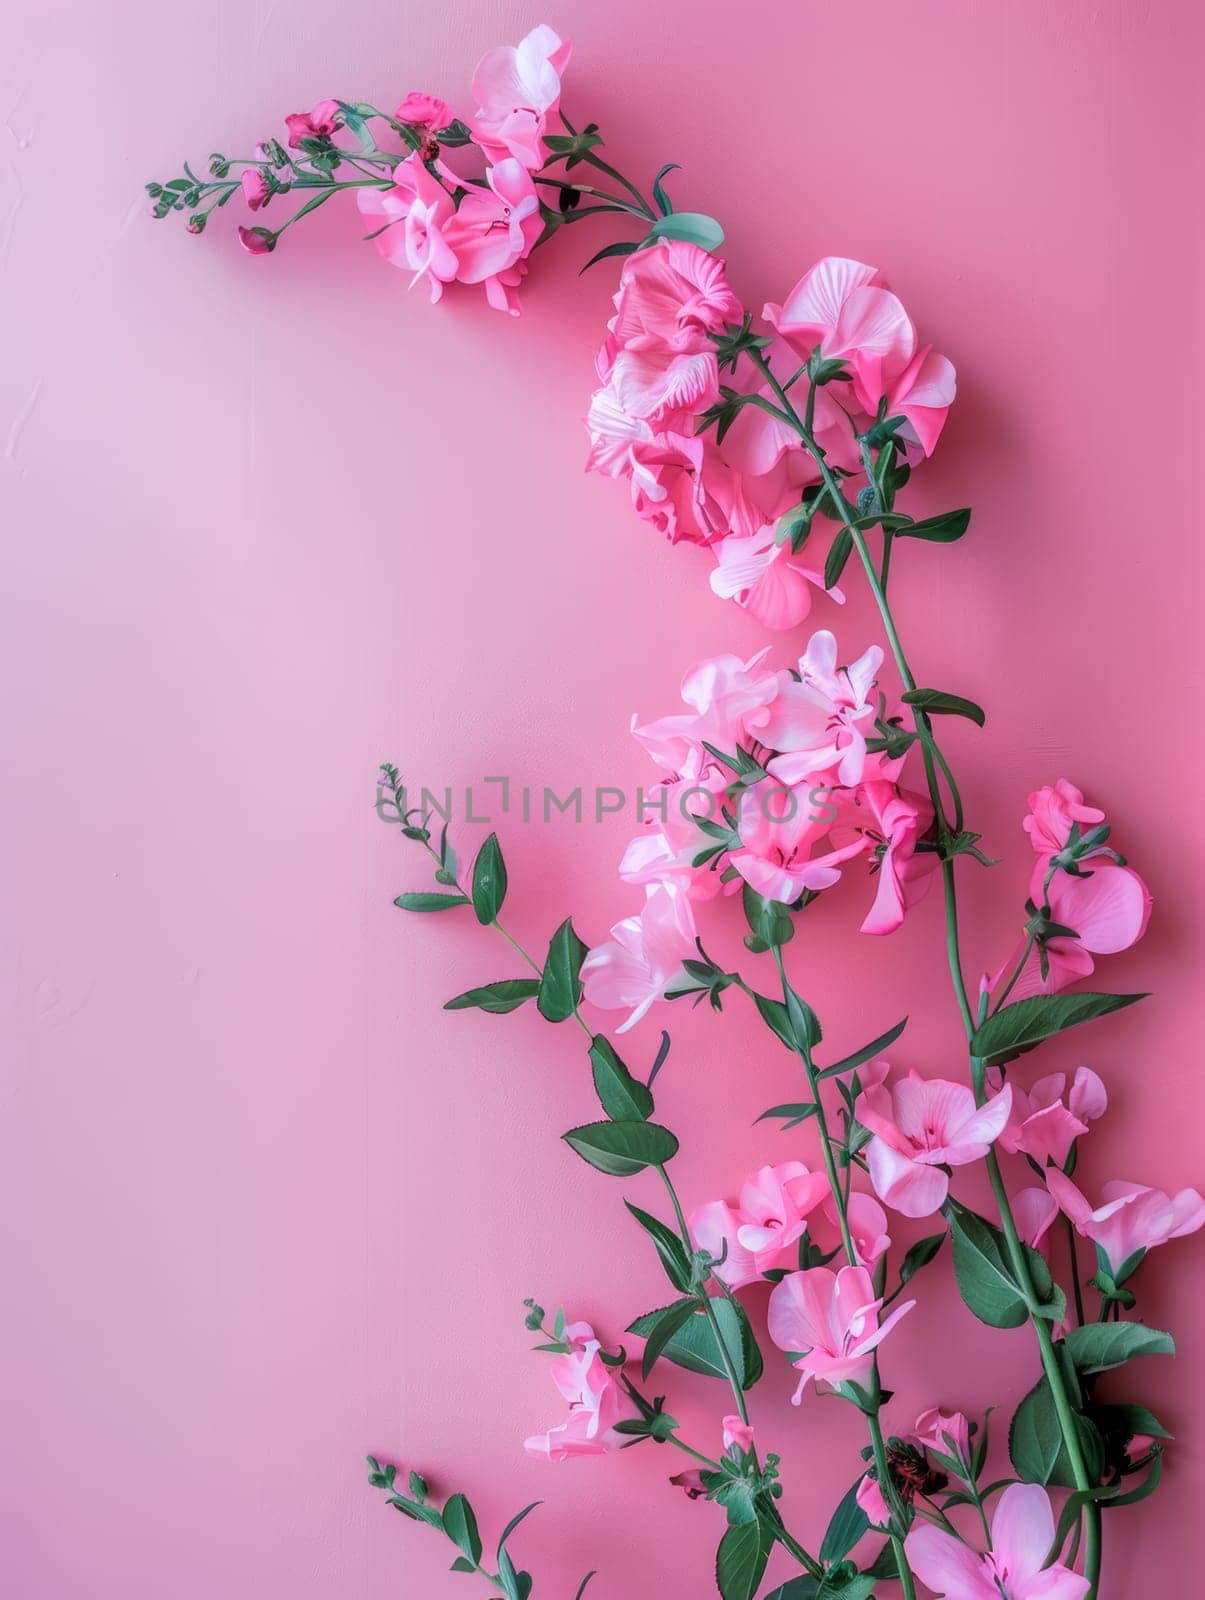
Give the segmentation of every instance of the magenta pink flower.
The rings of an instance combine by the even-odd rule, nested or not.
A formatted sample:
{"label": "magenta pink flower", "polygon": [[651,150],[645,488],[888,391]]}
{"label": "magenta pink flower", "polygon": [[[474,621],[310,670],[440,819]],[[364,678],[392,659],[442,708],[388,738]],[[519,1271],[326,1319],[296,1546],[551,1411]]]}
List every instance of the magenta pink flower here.
{"label": "magenta pink flower", "polygon": [[328,98],[317,101],[309,112],[288,115],[285,119],[290,147],[298,148],[304,138],[329,139],[342,125],[339,103],[333,99]]}
{"label": "magenta pink flower", "polygon": [[856,1102],[855,1117],[874,1134],[867,1151],[868,1166],[876,1193],[883,1202],[907,1217],[919,1218],[934,1214],[944,1204],[950,1181],[943,1167],[965,1165],[982,1158],[1005,1125],[1011,1106],[1010,1086],[980,1109],[969,1087],[940,1079],[925,1079],[913,1072],[889,1088],[885,1080],[865,1089]]}
{"label": "magenta pink flower", "polygon": [[253,255],[265,255],[272,252],[276,245],[276,234],[266,228],[258,227],[249,228],[239,225],[237,232],[238,240],[243,249]]}
{"label": "magenta pink flower", "polygon": [[246,167],[241,175],[240,182],[244,197],[250,209],[255,212],[267,201],[271,193],[271,186],[261,170],[256,167]]}
{"label": "magenta pink flower", "polygon": [[908,443],[915,444],[926,457],[931,456],[943,429],[949,409],[956,396],[955,369],[949,360],[927,347],[916,355],[892,386],[887,398],[887,415],[906,417],[906,424],[896,436]]}
{"label": "magenta pink flower", "polygon": [[819,892],[839,882],[841,864],[866,850],[866,841],[860,837],[841,847],[813,853],[830,830],[832,814],[825,791],[811,778],[791,787],[766,782],[742,789],[736,806],[741,848],[732,850],[727,860],[747,883],[762,896],[790,905],[806,891]]}
{"label": "magenta pink flower", "polygon": [[1205,1223],[1205,1199],[1195,1190],[1188,1187],[1171,1196],[1159,1190],[1118,1180],[1106,1183],[1102,1189],[1102,1204],[1094,1209],[1070,1178],[1055,1168],[1045,1174],[1049,1191],[1079,1234],[1092,1240],[1108,1262],[1111,1275],[1118,1284],[1134,1270],[1144,1251],[1199,1230]]}
{"label": "magenta pink flower", "polygon": [[451,110],[445,101],[438,97],[424,93],[411,91],[404,99],[394,112],[395,120],[436,132],[450,125],[454,119]]}
{"label": "magenta pink flower", "polygon": [[691,1500],[697,1499],[707,1494],[701,1471],[697,1469],[688,1469],[670,1477],[668,1481],[672,1486],[682,1489]]}
{"label": "magenta pink flower", "polygon": [[560,102],[562,78],[572,50],[548,25],[538,25],[515,46],[498,46],[488,51],[479,62],[472,79],[472,93],[478,109],[470,124],[474,139],[492,163],[512,156],[532,171],[543,165],[547,154],[543,139],[549,117],[555,114]]}
{"label": "magenta pink flower", "polygon": [[[1093,858],[1081,877],[1056,870],[1045,895],[1051,923],[1074,930],[1073,934],[1048,936],[1041,941],[1047,970],[1043,977],[1041,955],[1035,945],[1008,997],[1015,1001],[1041,993],[1055,993],[1093,974],[1096,956],[1123,952],[1144,936],[1152,909],[1152,896],[1138,873],[1107,858]],[[1047,870],[1047,858],[1039,859],[1030,884],[1031,899],[1041,905]],[[1026,948],[1022,940],[992,981],[993,987],[1004,975],[1012,973]]]}
{"label": "magenta pink flower", "polygon": [[802,1162],[792,1161],[773,1166],[764,1166],[749,1178],[742,1187],[739,1198],[737,1240],[744,1250],[751,1251],[758,1274],[782,1265],[782,1252],[797,1242],[804,1232],[808,1215],[830,1190],[824,1172],[812,1173]]}
{"label": "magenta pink flower", "polygon": [[1037,1485],[1013,1483],[1001,1495],[992,1520],[990,1554],[982,1554],[933,1523],[917,1524],[905,1539],[906,1558],[917,1575],[929,1588],[951,1600],[1083,1600],[1090,1586],[1088,1580],[1061,1564],[1045,1565],[1056,1530],[1047,1490]]}
{"label": "magenta pink flower", "polygon": [[829,1387],[848,1382],[864,1386],[872,1373],[874,1352],[893,1326],[916,1304],[912,1299],[902,1303],[880,1324],[881,1298],[876,1298],[870,1274],[864,1267],[846,1266],[836,1273],[823,1266],[790,1274],[775,1286],[768,1303],[768,1330],[774,1343],[788,1354],[802,1376],[791,1403],[799,1404],[809,1379]]}
{"label": "magenta pink flower", "polygon": [[[1026,1154],[1043,1167],[1050,1163],[1062,1168],[1075,1140],[1087,1132],[1089,1123],[1103,1115],[1108,1103],[1106,1091],[1099,1075],[1081,1066],[1076,1072],[1065,1104],[1066,1078],[1064,1074],[1053,1074],[1038,1080],[1028,1092],[1013,1081],[1010,1116],[999,1136],[1000,1146],[1011,1154]],[[995,1069],[988,1077],[997,1093],[1002,1082],[1000,1073]]]}
{"label": "magenta pink flower", "polygon": [[488,189],[473,186],[443,228],[443,237],[455,256],[457,281],[484,285],[489,305],[517,316],[519,309],[514,293],[525,269],[520,267],[543,231],[538,198],[529,172],[516,160],[506,158],[487,170]]}
{"label": "magenta pink flower", "polygon": [[626,1032],[661,998],[681,974],[683,959],[696,956],[696,931],[690,900],[684,891],[670,884],[650,886],[641,912],[611,927],[611,939],[590,950],[580,972],[587,1001],[603,1009],[627,1009],[630,1014],[615,1032]]}
{"label": "magenta pink flower", "polygon": [[622,351],[668,351],[681,354],[715,350],[708,335],[722,332],[727,323],[740,320],[741,308],[728,283],[725,262],[694,244],[670,238],[626,258],[614,300],[615,313],[608,324],[608,336],[598,361],[606,376]]}
{"label": "magenta pink flower", "polygon": [[714,1259],[724,1258],[715,1270],[728,1288],[734,1290],[760,1280],[761,1274],[756,1264],[754,1253],[742,1246],[737,1235],[743,1221],[740,1213],[725,1201],[716,1200],[695,1208],[688,1220],[688,1228],[695,1247],[706,1250]]}
{"label": "magenta pink flower", "polygon": [[385,190],[367,188],[356,191],[359,211],[375,235],[374,242],[379,253],[394,265],[412,271],[412,286],[424,277],[428,277],[432,301],[439,301],[445,285],[456,278],[459,261],[447,237],[457,213],[450,192],[416,155],[410,157],[395,169],[393,189]]}
{"label": "magenta pink flower", "polygon": [[969,1421],[962,1412],[945,1413],[938,1408],[932,1408],[922,1413],[917,1419],[914,1429],[914,1437],[918,1445],[957,1463],[962,1470],[958,1474],[965,1481],[969,1481],[971,1458]]}
{"label": "magenta pink flower", "polygon": [[1061,852],[1069,841],[1072,826],[1077,823],[1084,832],[1104,822],[1105,812],[1086,805],[1082,791],[1061,777],[1053,786],[1045,786],[1028,795],[1029,814],[1022,823],[1037,856],[1047,858]]}
{"label": "magenta pink flower", "polygon": [[1018,1191],[1012,1198],[1012,1208],[1019,1235],[1025,1243],[1034,1248],[1040,1247],[1059,1210],[1057,1203],[1045,1187],[1031,1186]]}
{"label": "magenta pink flower", "polygon": [[681,686],[681,697],[690,709],[640,726],[633,720],[631,732],[660,767],[676,776],[697,777],[714,762],[703,746],[703,740],[728,753],[761,737],[767,718],[767,708],[779,692],[778,675],[764,665],[769,648],[745,661],[731,654],[706,659],[687,671]]}
{"label": "magenta pink flower", "polygon": [[855,1496],[856,1503],[866,1516],[873,1527],[886,1529],[891,1525],[891,1514],[877,1479],[868,1473],[862,1479],[858,1486]]}
{"label": "magenta pink flower", "polygon": [[[850,1194],[847,1206],[847,1219],[853,1240],[858,1265],[870,1268],[891,1246],[887,1215],[873,1196],[856,1191]],[[836,1203],[830,1191],[822,1200],[818,1208],[810,1213],[808,1220],[808,1237],[822,1253],[827,1254],[843,1247],[843,1238],[839,1224]]]}
{"label": "magenta pink flower", "polygon": [[722,1423],[722,1431],[723,1449],[728,1450],[734,1446],[742,1452],[752,1451],[754,1444],[754,1429],[737,1414],[723,1416]]}
{"label": "magenta pink flower", "polygon": [[823,571],[791,552],[789,543],[778,541],[774,527],[768,524],[752,535],[730,535],[713,545],[717,566],[710,576],[710,587],[721,598],[733,599],[765,627],[779,631],[797,627],[810,612],[814,591],[827,592],[839,603],[845,603],[841,589],[825,590]]}
{"label": "magenta pink flower", "polygon": [[588,1323],[574,1323],[565,1332],[574,1350],[553,1360],[550,1371],[555,1385],[569,1405],[568,1417],[542,1434],[527,1438],[524,1448],[530,1453],[558,1463],[578,1455],[594,1455],[616,1450],[629,1441],[614,1428],[618,1422],[636,1416],[636,1407],[618,1383],[613,1370],[601,1360],[600,1345]]}
{"label": "magenta pink flower", "polygon": [[834,843],[862,837],[870,856],[872,872],[877,873],[877,887],[874,901],[861,926],[861,933],[887,935],[901,926],[906,912],[927,893],[938,865],[938,856],[933,852],[918,853],[917,847],[932,826],[933,808],[925,796],[898,788],[893,782],[874,778],[833,797],[838,807],[838,819],[833,829]]}
{"label": "magenta pink flower", "polygon": [[849,786],[861,781],[866,760],[866,737],[873,729],[876,708],[871,693],[884,656],[881,647],[871,646],[848,667],[839,666],[836,636],[826,629],[813,634],[798,664],[798,682],[788,673],[779,674],[780,687],[761,736],[764,742],[779,752],[770,769],[786,784],[796,784],[807,778],[829,777],[834,784]]}

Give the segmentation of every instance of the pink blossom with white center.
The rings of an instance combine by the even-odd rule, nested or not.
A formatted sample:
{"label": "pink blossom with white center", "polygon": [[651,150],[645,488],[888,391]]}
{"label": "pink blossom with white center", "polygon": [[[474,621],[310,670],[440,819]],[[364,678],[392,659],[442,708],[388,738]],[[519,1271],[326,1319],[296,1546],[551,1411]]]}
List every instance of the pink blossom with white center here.
{"label": "pink blossom with white center", "polygon": [[768,629],[785,630],[797,626],[809,614],[815,590],[825,593],[842,605],[846,597],[838,587],[826,591],[823,571],[792,552],[788,541],[778,541],[774,527],[768,524],[752,535],[733,535],[719,540],[713,547],[717,565],[709,577],[713,593],[737,602]]}
{"label": "pink blossom with white center", "polygon": [[904,1301],[881,1323],[879,1317],[882,1301],[876,1296],[870,1274],[864,1267],[846,1266],[836,1273],[823,1266],[790,1274],[774,1287],[769,1300],[767,1327],[774,1344],[788,1353],[802,1376],[791,1403],[799,1404],[808,1381],[814,1379],[828,1387],[849,1381],[864,1387],[872,1372],[875,1350],[899,1320],[916,1305],[914,1300]]}
{"label": "pink blossom with white center", "polygon": [[511,156],[533,171],[543,165],[547,155],[544,138],[548,120],[559,107],[563,75],[571,54],[571,46],[561,40],[551,27],[542,24],[531,30],[516,46],[498,46],[484,53],[473,75],[472,92],[478,109],[470,122],[473,138],[493,163]]}
{"label": "pink blossom with white center", "polygon": [[612,926],[611,939],[590,950],[582,964],[581,977],[586,1000],[603,1009],[626,1009],[630,1013],[615,1032],[624,1033],[643,1017],[655,1002],[665,998],[666,991],[682,973],[683,960],[696,955],[696,931],[690,900],[683,890],[669,883],[649,887],[641,912]]}
{"label": "pink blossom with white center", "polygon": [[769,647],[745,661],[731,654],[706,659],[689,670],[682,682],[681,697],[691,710],[638,725],[634,716],[631,731],[661,768],[675,776],[698,777],[714,760],[702,746],[705,740],[727,754],[758,740],[767,720],[767,708],[779,692],[779,676],[763,664]]}
{"label": "pink blossom with white center", "polygon": [[527,1452],[557,1463],[575,1456],[601,1454],[621,1448],[629,1439],[615,1430],[617,1422],[637,1416],[637,1408],[619,1384],[613,1370],[601,1359],[601,1347],[588,1323],[572,1323],[566,1330],[566,1338],[575,1348],[551,1362],[550,1373],[556,1386],[570,1406],[566,1420],[524,1441]]}
{"label": "pink blossom with white center", "polygon": [[780,688],[762,732],[763,741],[779,752],[769,769],[786,784],[796,784],[809,777],[829,776],[847,788],[860,782],[866,761],[866,738],[873,730],[876,708],[870,696],[884,653],[874,645],[848,667],[838,667],[837,640],[827,629],[813,634],[798,665],[799,681],[787,673],[780,674]]}

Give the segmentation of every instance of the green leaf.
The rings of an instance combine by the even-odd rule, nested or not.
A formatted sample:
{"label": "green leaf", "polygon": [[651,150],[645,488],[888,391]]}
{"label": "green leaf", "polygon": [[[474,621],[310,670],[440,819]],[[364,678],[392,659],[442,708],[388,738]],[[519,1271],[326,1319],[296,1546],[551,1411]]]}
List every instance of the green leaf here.
{"label": "green leaf", "polygon": [[842,527],[836,535],[825,563],[824,572],[824,588],[831,591],[837,584],[853,550],[853,538],[848,528]]}
{"label": "green leaf", "polygon": [[842,1499],[832,1517],[820,1548],[819,1560],[827,1565],[832,1565],[842,1560],[869,1528],[869,1519],[856,1500],[856,1494],[862,1482],[861,1474]]}
{"label": "green leaf", "polygon": [[1056,1321],[1066,1308],[1062,1291],[1054,1285],[1046,1262],[1035,1250],[1022,1246],[1037,1299],[1032,1309],[1010,1266],[1004,1236],[986,1220],[950,1199],[943,1210],[950,1225],[956,1280],[963,1301],[978,1319],[995,1328],[1017,1327],[1027,1320],[1030,1310]]}
{"label": "green leaf", "polygon": [[1103,1412],[1106,1418],[1126,1440],[1137,1434],[1145,1434],[1158,1439],[1169,1439],[1173,1437],[1158,1419],[1147,1407],[1132,1403],[1117,1403],[1093,1408],[1094,1416],[1099,1412]]}
{"label": "green leaf", "polygon": [[434,892],[403,893],[394,900],[394,904],[401,909],[414,912],[439,912],[470,903],[468,896],[459,893],[449,894]]}
{"label": "green leaf", "polygon": [[641,1362],[642,1375],[647,1380],[654,1364],[674,1334],[695,1311],[698,1304],[694,1298],[686,1298],[678,1301],[652,1314],[653,1320],[646,1336],[646,1343]]}
{"label": "green leaf", "polygon": [[984,711],[975,703],[966,698],[931,688],[919,688],[905,692],[901,697],[904,702],[927,715],[957,715],[970,719],[982,728],[986,719]]}
{"label": "green leaf", "polygon": [[808,1574],[801,1574],[780,1585],[766,1595],[763,1600],[817,1600],[820,1586],[817,1580]]}
{"label": "green leaf", "polygon": [[507,888],[507,872],[496,834],[491,833],[478,852],[474,865],[471,889],[474,908],[479,924],[488,925],[495,920],[504,901]]}
{"label": "green leaf", "polygon": [[751,1522],[730,1526],[725,1533],[717,1551],[716,1578],[722,1600],[753,1600],[764,1574],[772,1539],[759,1518]]}
{"label": "green leaf", "polygon": [[867,1600],[873,1593],[878,1580],[873,1573],[861,1573],[846,1577],[831,1573],[826,1576],[817,1593],[817,1600]]}
{"label": "green leaf", "polygon": [[1046,1039],[1074,1027],[1127,1007],[1144,998],[1145,994],[1120,995],[1088,992],[1066,995],[1039,995],[1003,1007],[976,1029],[970,1044],[971,1053],[989,1065],[1001,1065],[1034,1048]]}
{"label": "green leaf", "polygon": [[580,270],[579,275],[583,274],[586,270],[604,260],[617,257],[625,257],[635,252],[639,247],[637,243],[632,241],[618,241],[602,248],[589,259]]}
{"label": "green leaf", "polygon": [[[694,1373],[728,1381],[712,1321],[701,1307],[673,1333],[662,1353],[664,1359]],[[711,1300],[711,1308],[742,1388],[747,1390],[757,1382],[763,1371],[762,1358],[747,1317],[739,1303],[718,1297]],[[636,1319],[626,1331],[645,1338],[658,1312],[652,1312]]]}
{"label": "green leaf", "polygon": [[795,1050],[796,1046],[786,1008],[783,1003],[755,992],[754,997],[756,1006],[763,1020],[788,1049]]}
{"label": "green leaf", "polygon": [[658,1219],[625,1200],[628,1210],[651,1238],[673,1287],[683,1292],[689,1289],[691,1282],[691,1261],[678,1234]]}
{"label": "green leaf", "polygon": [[871,1060],[894,1042],[902,1033],[908,1021],[907,1016],[898,1023],[865,1046],[817,1074],[817,1078],[826,1079],[854,1070]]}
{"label": "green leaf", "polygon": [[539,988],[539,979],[525,979],[502,980],[466,991],[444,1003],[444,1010],[455,1010],[477,1008],[495,1014],[507,1014],[515,1010],[527,1000],[535,997]]}
{"label": "green leaf", "polygon": [[905,1254],[899,1270],[901,1284],[906,1283],[919,1271],[935,1258],[944,1242],[945,1233],[923,1238],[912,1245]]}
{"label": "green leaf", "polygon": [[642,248],[655,243],[662,239],[677,239],[692,243],[707,251],[715,251],[724,241],[724,231],[715,219],[705,214],[693,212],[674,212],[656,220],[642,244]]}
{"label": "green leaf", "polygon": [[[1015,1470],[1023,1481],[1075,1488],[1075,1479],[1064,1445],[1057,1412],[1047,1379],[1045,1374],[1019,1404],[1009,1429],[1009,1455]],[[1073,1413],[1081,1449],[1090,1478],[1095,1482],[1103,1468],[1103,1450],[1099,1432],[1092,1423],[1078,1413]]]}
{"label": "green leaf", "polygon": [[664,215],[668,216],[673,213],[673,206],[663,186],[663,180],[670,171],[679,170],[680,164],[672,162],[665,164],[660,168],[653,181],[651,190],[654,201]]}
{"label": "green leaf", "polygon": [[647,1120],[654,1112],[654,1099],[649,1089],[632,1075],[604,1035],[595,1035],[589,1048],[595,1088],[603,1108],[612,1120]]}
{"label": "green leaf", "polygon": [[506,1544],[512,1534],[531,1512],[544,1502],[537,1501],[529,1504],[511,1518],[505,1527],[498,1541],[498,1549],[501,1550]]}
{"label": "green leaf", "polygon": [[472,1561],[462,1556],[455,1559],[451,1565],[450,1570],[454,1572],[464,1572],[473,1573],[478,1570],[476,1564]]}
{"label": "green leaf", "polygon": [[821,1042],[823,1036],[819,1021],[813,1009],[787,984],[785,988],[785,1002],[788,1019],[792,1033],[801,1048],[809,1051]]}
{"label": "green leaf", "polygon": [[772,948],[786,944],[794,935],[794,924],[789,911],[785,905],[761,896],[746,883],[742,889],[742,905],[753,936],[767,948]]}
{"label": "green leaf", "polygon": [[442,1514],[444,1528],[450,1538],[475,1565],[481,1561],[482,1545],[475,1515],[470,1503],[463,1494],[457,1493],[450,1496],[444,1506]]}
{"label": "green leaf", "polygon": [[784,1103],[768,1109],[759,1116],[756,1121],[777,1117],[789,1119],[783,1131],[792,1128],[816,1114],[818,1109],[816,1103]]}
{"label": "green leaf", "polygon": [[544,967],[537,998],[537,1008],[547,1021],[562,1022],[574,1014],[581,998],[580,970],[588,948],[575,933],[571,918],[567,918],[553,935]]}
{"label": "green leaf", "polygon": [[572,1149],[598,1170],[613,1176],[631,1176],[650,1166],[659,1166],[671,1159],[678,1151],[678,1141],[670,1131],[659,1125],[643,1121],[616,1120],[585,1125],[571,1130],[562,1136]]}
{"label": "green leaf", "polygon": [[968,527],[971,514],[970,508],[964,508],[912,523],[896,531],[899,537],[916,538],[932,542],[951,543],[962,537]]}
{"label": "green leaf", "polygon": [[590,1581],[597,1575],[596,1570],[591,1570],[585,1574],[575,1594],[574,1600],[581,1600]]}
{"label": "green leaf", "polygon": [[1064,1341],[1077,1369],[1085,1375],[1102,1372],[1121,1365],[1139,1356],[1158,1354],[1175,1355],[1175,1345],[1171,1335],[1135,1322],[1098,1323],[1071,1329]]}

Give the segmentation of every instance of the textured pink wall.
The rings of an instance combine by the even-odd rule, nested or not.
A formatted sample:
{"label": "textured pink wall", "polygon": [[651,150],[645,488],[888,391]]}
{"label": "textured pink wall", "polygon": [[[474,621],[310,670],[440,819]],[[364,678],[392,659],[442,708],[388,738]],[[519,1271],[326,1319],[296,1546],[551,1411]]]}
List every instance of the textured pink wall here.
{"label": "textured pink wall", "polygon": [[[681,669],[699,654],[760,644],[756,626],[708,594],[702,561],[661,546],[628,515],[620,489],[582,476],[582,414],[612,282],[605,269],[578,280],[586,226],[541,256],[518,324],[463,296],[439,312],[355,241],[357,220],[333,208],[270,264],[144,218],[140,184],[184,156],[244,146],[321,93],[391,101],[411,86],[461,95],[478,52],[539,19],[511,1],[386,4],[22,0],[0,71],[0,242],[6,336],[0,391],[5,891],[0,912],[3,1582],[15,1600],[459,1595],[443,1546],[369,1496],[360,1462],[369,1447],[471,1493],[492,1529],[528,1498],[549,1501],[516,1543],[543,1593],[563,1596],[594,1565],[603,1595],[707,1593],[715,1517],[663,1487],[670,1464],[654,1447],[558,1469],[525,1458],[518,1442],[557,1409],[518,1315],[526,1293],[592,1316],[611,1335],[664,1291],[619,1196],[555,1139],[592,1110],[577,1040],[530,1017],[445,1016],[444,996],[507,971],[505,951],[462,920],[407,921],[389,901],[423,874],[369,804],[378,758],[451,783],[499,772],[557,788],[644,780],[627,715],[672,709]],[[900,552],[897,605],[925,678],[987,704],[989,733],[952,732],[974,822],[1012,866],[967,877],[967,951],[973,968],[999,957],[1023,873],[1018,819],[1028,787],[1066,772],[1108,805],[1158,901],[1150,938],[1105,978],[1157,998],[1060,1053],[1103,1072],[1117,1108],[1084,1155],[1087,1176],[1200,1182],[1199,670],[1200,155],[1195,85],[1202,33],[1191,0],[757,4],[741,39],[720,5],[562,0],[547,16],[577,47],[566,106],[601,121],[623,163],[684,162],[676,194],[726,222],[733,284],[754,304],[779,295],[819,253],[879,262],[960,373],[960,401],[915,506],[975,505],[973,535],[955,549]],[[1108,1599],[1176,1588],[1198,1541],[1203,1442],[1198,1238],[1143,1269],[1146,1319],[1179,1331],[1181,1359],[1135,1369],[1143,1394],[1180,1434],[1161,1495],[1108,1521]],[[793,968],[841,1046],[913,1010],[900,1062],[953,1070],[960,1036],[943,980],[935,898],[888,944],[858,938],[851,894],[804,924]],[[737,1008],[720,1020],[678,1011],[661,1101],[685,1143],[678,1174],[690,1201],[729,1189],[751,1163],[790,1147],[750,1118],[794,1087],[789,1060]],[[943,1270],[890,1348],[901,1426],[922,1402],[1011,1405],[1035,1375],[1027,1334],[985,1335],[962,1314]],[[632,901],[612,874],[630,819],[597,826],[504,824],[516,929],[538,942],[569,909],[595,939]],[[852,1477],[858,1418],[833,1402],[788,1409],[789,1373],[777,1365],[752,1398],[764,1441],[785,1453],[792,1514],[813,1529]],[[719,1390],[684,1375],[671,1405],[697,1434],[720,1408]],[[850,605],[841,637],[871,637],[868,609]]]}

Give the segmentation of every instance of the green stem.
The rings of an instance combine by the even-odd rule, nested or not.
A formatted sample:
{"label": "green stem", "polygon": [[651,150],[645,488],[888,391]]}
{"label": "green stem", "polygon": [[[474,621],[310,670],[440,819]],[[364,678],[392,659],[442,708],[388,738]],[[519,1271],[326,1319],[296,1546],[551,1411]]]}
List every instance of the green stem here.
{"label": "green stem", "polygon": [[1085,1315],[1080,1277],[1080,1272],[1075,1228],[1068,1217],[1064,1215],[1062,1219],[1068,1244],[1075,1303],[1078,1325],[1082,1327],[1085,1321]]}

